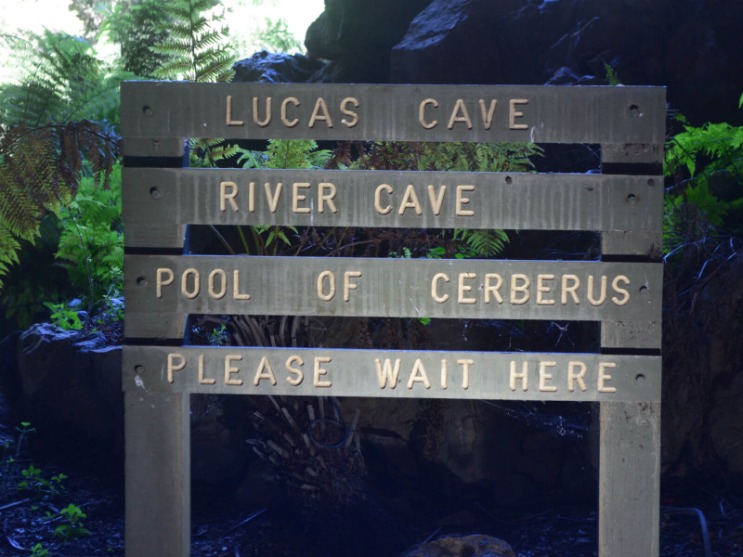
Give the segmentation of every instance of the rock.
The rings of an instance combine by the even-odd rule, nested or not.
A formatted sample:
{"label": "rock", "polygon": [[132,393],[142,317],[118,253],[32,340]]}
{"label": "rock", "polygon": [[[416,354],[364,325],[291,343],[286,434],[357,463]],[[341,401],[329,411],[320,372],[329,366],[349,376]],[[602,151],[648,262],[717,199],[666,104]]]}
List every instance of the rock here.
{"label": "rock", "polygon": [[263,50],[246,59],[236,62],[233,68],[235,72],[234,82],[300,83],[309,81],[312,75],[319,71],[326,65],[323,61],[309,58],[300,54],[291,55],[283,53],[273,53]]}
{"label": "rock", "polygon": [[391,490],[403,490],[416,485],[419,473],[418,467],[413,454],[408,443],[400,437],[377,431],[369,431],[364,433],[362,451],[366,465],[377,477],[385,488]]}
{"label": "rock", "polygon": [[731,484],[738,490],[743,489],[743,407],[740,402],[743,398],[743,372],[734,377],[730,383],[723,386],[716,391],[709,416],[709,434],[715,451],[726,469]]}
{"label": "rock", "polygon": [[743,4],[734,0],[703,2],[695,0],[649,2],[638,0],[615,0],[600,2],[583,0],[486,2],[482,0],[436,0],[414,18],[404,38],[391,50],[391,82],[398,83],[606,84],[606,64],[611,66],[623,83],[637,85],[667,85],[670,104],[698,124],[707,121],[743,121],[736,108],[737,99],[743,89],[743,74],[737,70],[743,65],[743,45],[731,22],[743,20]]}
{"label": "rock", "polygon": [[18,372],[18,365],[17,350],[18,340],[22,332],[20,331],[15,331],[0,341],[0,382],[10,396],[15,397],[20,390],[20,384]]}
{"label": "rock", "polygon": [[249,449],[245,442],[247,434],[232,418],[233,407],[238,402],[234,398],[230,400],[212,395],[202,395],[191,398],[191,476],[193,480],[212,485],[235,481],[241,478],[245,471],[248,462]]}
{"label": "rock", "polygon": [[80,344],[87,350],[104,346],[104,341],[101,335],[82,336],[75,330],[64,330],[48,323],[40,323],[33,326],[20,335],[18,347],[18,368],[21,379],[22,392],[24,396],[54,397],[59,394],[59,390],[75,372],[73,363],[74,357],[74,344]]}
{"label": "rock", "polygon": [[[120,391],[120,357],[109,360],[107,370],[101,375],[96,365],[90,365],[95,352],[105,348],[105,337],[99,333],[83,335],[76,331],[63,330],[47,323],[35,325],[20,335],[17,346],[19,383],[21,387],[20,402],[30,420],[51,431],[78,434],[115,444],[121,442],[123,421],[123,400]],[[108,396],[102,396],[98,389],[104,384]]]}
{"label": "rock", "polygon": [[743,20],[743,4],[737,0],[603,0],[506,0],[495,2],[480,0],[418,0],[409,2],[353,0],[326,0],[324,13],[308,28],[305,41],[310,57],[331,61],[308,79],[312,82],[542,84],[607,84],[607,64],[625,85],[667,85],[670,106],[698,125],[708,121],[743,122],[743,115],[737,108],[737,100],[743,88],[743,45],[736,22]]}
{"label": "rock", "polygon": [[431,0],[412,0],[405,2],[394,0],[325,0],[325,11],[311,24],[306,33],[305,44],[309,57],[336,60],[346,58],[355,53],[367,50],[382,52],[387,51],[400,41],[412,20]]}
{"label": "rock", "polygon": [[403,2],[392,0],[371,1],[365,0],[326,0],[324,12],[311,24],[306,33],[305,44],[310,57],[330,60],[330,64],[318,73],[311,81],[316,82],[364,82],[368,83],[387,82],[389,78],[389,51],[403,36],[411,20],[431,0],[410,0]]}
{"label": "rock", "polygon": [[563,66],[556,70],[546,83],[546,85],[552,85],[556,86],[561,85],[601,85],[605,84],[602,79],[592,75],[586,75],[578,76],[570,67]]}
{"label": "rock", "polygon": [[516,554],[508,543],[500,539],[486,535],[474,534],[466,536],[447,536],[421,545],[412,551],[405,554],[404,557],[516,557]]}

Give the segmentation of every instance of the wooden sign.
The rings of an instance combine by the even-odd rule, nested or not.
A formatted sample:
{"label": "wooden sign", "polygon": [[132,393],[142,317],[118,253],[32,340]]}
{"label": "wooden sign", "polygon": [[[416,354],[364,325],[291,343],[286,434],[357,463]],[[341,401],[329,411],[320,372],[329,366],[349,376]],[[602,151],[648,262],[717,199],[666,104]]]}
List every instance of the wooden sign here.
{"label": "wooden sign", "polygon": [[454,398],[484,400],[616,401],[637,402],[660,399],[660,358],[656,356],[573,354],[430,351],[403,351],[267,348],[162,347],[157,349],[133,346],[126,354],[124,388],[132,391],[222,394],[385,397],[390,398]]}
{"label": "wooden sign", "polygon": [[239,139],[280,139],[309,138],[319,140],[459,141],[482,142],[507,141],[527,141],[543,143],[630,143],[637,144],[664,143],[664,132],[655,123],[665,119],[665,96],[663,88],[643,87],[557,87],[500,85],[359,85],[234,83],[212,84],[161,82],[127,82],[122,85],[122,135],[127,138],[220,137]]}
{"label": "wooden sign", "polygon": [[[163,82],[130,82],[122,84],[122,127],[126,167],[123,174],[126,309],[123,378],[126,406],[126,557],[185,557],[190,554],[189,395],[222,394],[441,398],[600,402],[599,557],[658,556],[659,525],[662,268],[660,258],[663,194],[661,167],[665,134],[665,89],[654,87],[570,87],[450,85],[208,84]],[[593,353],[355,350],[342,346],[300,348],[185,346],[184,333],[189,314],[593,321],[600,323],[600,347]],[[397,141],[586,143],[601,153],[601,172],[585,174],[219,169],[181,169],[185,139],[193,138]],[[600,235],[601,261],[461,260],[219,256],[182,254],[188,225],[540,230],[545,231],[593,231]]]}
{"label": "wooden sign", "polygon": [[132,256],[126,256],[127,279],[126,284],[127,311],[202,314],[297,315],[487,319],[525,319],[599,321],[603,320],[658,321],[661,316],[660,300],[654,295],[662,289],[662,267],[654,263],[620,263],[556,261],[385,259],[290,257],[198,256]]}
{"label": "wooden sign", "polygon": [[151,169],[126,168],[123,175],[129,186],[124,193],[128,224],[146,228],[148,224],[164,220],[179,224],[278,225],[332,227],[347,226],[372,227],[558,230],[658,230],[657,216],[662,209],[663,188],[657,177],[589,174],[422,172],[294,170]]}

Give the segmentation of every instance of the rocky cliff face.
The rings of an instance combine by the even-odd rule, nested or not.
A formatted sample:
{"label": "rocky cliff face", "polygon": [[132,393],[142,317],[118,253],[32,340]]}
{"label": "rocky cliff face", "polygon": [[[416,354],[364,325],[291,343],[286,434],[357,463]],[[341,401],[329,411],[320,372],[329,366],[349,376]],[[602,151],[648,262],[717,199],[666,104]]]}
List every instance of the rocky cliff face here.
{"label": "rocky cliff face", "polygon": [[328,59],[331,63],[312,77],[311,81],[421,83],[566,84],[607,84],[607,66],[611,68],[623,83],[630,85],[667,85],[670,107],[680,111],[696,123],[740,119],[736,101],[743,90],[743,45],[738,27],[743,20],[743,4],[737,0],[422,0],[407,2],[356,0],[326,0],[326,10],[308,29],[306,41],[309,57]]}

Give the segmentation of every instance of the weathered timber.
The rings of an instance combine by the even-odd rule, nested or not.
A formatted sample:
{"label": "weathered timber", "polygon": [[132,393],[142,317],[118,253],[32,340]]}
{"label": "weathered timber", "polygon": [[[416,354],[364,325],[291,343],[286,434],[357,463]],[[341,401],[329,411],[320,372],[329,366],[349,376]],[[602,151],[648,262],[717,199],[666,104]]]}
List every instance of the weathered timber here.
{"label": "weathered timber", "polygon": [[124,169],[124,218],[127,225],[127,244],[133,246],[153,235],[147,231],[156,223],[239,225],[347,226],[374,227],[548,230],[657,231],[663,196],[662,178],[655,176],[605,176],[597,174],[566,174],[289,170]]}
{"label": "weathered timber", "polygon": [[284,348],[126,346],[124,352],[124,388],[127,392],[323,396],[358,396],[362,397],[580,401],[637,401],[660,400],[660,356],[650,356],[502,352],[361,350]]}
{"label": "weathered timber", "polygon": [[300,315],[488,319],[557,319],[591,321],[612,320],[660,321],[661,305],[657,292],[662,288],[662,265],[657,263],[612,263],[571,261],[437,260],[427,259],[212,256],[148,256],[130,255],[125,258],[127,269],[125,288],[128,313],[175,313],[269,315]]}
{"label": "weathered timber", "polygon": [[602,402],[600,406],[600,432],[601,446],[599,464],[599,557],[624,557],[632,555],[653,557],[659,555],[660,445],[660,402]]}
{"label": "weathered timber", "polygon": [[184,557],[190,555],[190,514],[190,440],[189,395],[178,393],[149,393],[139,388],[138,392],[125,392],[126,461],[125,468],[126,499],[125,518],[126,556],[131,557]]}
{"label": "weathered timber", "polygon": [[[621,402],[602,401],[600,405],[599,528],[599,557],[618,557],[633,555],[656,557],[659,553],[659,528],[661,407],[659,401]],[[606,352],[646,349],[660,351],[662,342],[661,321],[601,322],[601,351]],[[608,174],[615,173],[637,174],[649,167],[660,167],[663,159],[663,143],[659,142],[654,145],[642,145],[602,146],[602,171]],[[662,256],[661,237],[629,229],[625,232],[602,232],[602,257],[616,259],[639,254],[649,261],[660,261]],[[663,214],[660,210],[656,215],[659,223]],[[662,293],[657,292],[658,299],[662,299]]]}
{"label": "weathered timber", "polygon": [[[129,138],[223,137],[230,139],[278,139],[428,141],[572,143],[643,144],[663,143],[665,110],[665,89],[652,87],[560,87],[497,85],[404,85],[199,83],[150,82],[124,82],[122,86],[122,136]],[[132,145],[128,155],[146,154],[150,148],[146,142]]]}

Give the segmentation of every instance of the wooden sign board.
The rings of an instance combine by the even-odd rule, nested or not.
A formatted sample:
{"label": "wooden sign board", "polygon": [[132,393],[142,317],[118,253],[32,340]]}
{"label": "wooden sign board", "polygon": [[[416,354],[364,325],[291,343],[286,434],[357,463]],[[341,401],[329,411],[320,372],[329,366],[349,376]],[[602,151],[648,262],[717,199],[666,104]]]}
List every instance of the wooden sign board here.
{"label": "wooden sign board", "polygon": [[131,391],[218,394],[385,397],[390,398],[452,398],[482,400],[605,401],[639,402],[660,399],[660,357],[621,355],[428,351],[395,351],[279,348],[149,347],[133,347],[126,352],[124,388]]}
{"label": "wooden sign board", "polygon": [[564,174],[288,170],[156,169],[126,168],[123,176],[129,187],[124,191],[127,225],[127,239],[131,246],[145,241],[151,223],[165,221],[178,224],[279,225],[329,227],[375,227],[545,230],[658,231],[658,215],[662,210],[663,187],[656,177],[590,174]]}
{"label": "wooden sign board", "polygon": [[198,314],[295,315],[484,319],[523,319],[597,321],[659,321],[661,316],[660,301],[656,295],[662,288],[662,266],[655,263],[607,263],[603,262],[430,259],[203,256],[148,256],[130,255],[125,260],[127,270],[126,287],[127,311]]}
{"label": "wooden sign board", "polygon": [[[599,556],[658,555],[659,507],[662,266],[659,255],[663,201],[662,176],[647,174],[661,167],[665,129],[665,90],[657,87],[570,87],[446,85],[207,84],[130,81],[122,85],[122,132],[127,165],[123,174],[126,303],[123,385],[126,403],[126,557],[184,557],[190,554],[189,398],[192,393],[444,398],[600,402],[601,430]],[[349,350],[344,347],[296,348],[183,346],[186,315],[213,314],[599,321],[601,346],[597,353],[512,353],[508,352]],[[602,261],[438,260],[165,255],[184,248],[184,228],[189,225],[430,228],[595,231],[601,235]],[[603,174],[204,169],[164,168],[182,165],[184,141],[188,138],[577,143],[599,144]]]}
{"label": "wooden sign board", "polygon": [[122,85],[122,135],[127,138],[220,137],[235,139],[283,139],[306,138],[321,140],[505,142],[663,144],[665,131],[655,124],[665,119],[665,93],[661,87],[557,87],[500,85],[359,85],[234,83],[212,84],[161,82],[127,82]]}

